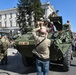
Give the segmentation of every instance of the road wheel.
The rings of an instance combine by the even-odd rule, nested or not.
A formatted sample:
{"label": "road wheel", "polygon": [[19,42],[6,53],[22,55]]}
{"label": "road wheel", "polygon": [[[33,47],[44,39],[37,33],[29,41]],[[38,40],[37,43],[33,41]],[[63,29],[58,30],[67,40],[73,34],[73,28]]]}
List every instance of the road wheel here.
{"label": "road wheel", "polygon": [[68,71],[70,69],[71,57],[71,47],[67,50],[66,55],[63,59],[63,69],[64,71]]}
{"label": "road wheel", "polygon": [[22,59],[23,65],[27,67],[32,66],[33,62],[33,58],[24,56],[25,55],[22,55]]}

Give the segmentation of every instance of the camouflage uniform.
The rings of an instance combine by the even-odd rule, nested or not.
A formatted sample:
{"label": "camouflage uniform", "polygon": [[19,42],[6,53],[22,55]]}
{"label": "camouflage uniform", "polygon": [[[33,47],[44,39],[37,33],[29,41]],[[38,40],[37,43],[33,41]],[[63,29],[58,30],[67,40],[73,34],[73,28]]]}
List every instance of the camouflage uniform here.
{"label": "camouflage uniform", "polygon": [[3,51],[3,47],[2,42],[0,37],[0,62],[3,58],[3,54],[2,49]]}
{"label": "camouflage uniform", "polygon": [[7,64],[7,51],[9,42],[7,38],[1,38],[3,48],[2,51],[3,55],[3,59],[1,60],[1,64],[4,64],[2,63]]}
{"label": "camouflage uniform", "polygon": [[71,28],[70,21],[68,19],[66,25],[67,25],[67,29],[71,30]]}

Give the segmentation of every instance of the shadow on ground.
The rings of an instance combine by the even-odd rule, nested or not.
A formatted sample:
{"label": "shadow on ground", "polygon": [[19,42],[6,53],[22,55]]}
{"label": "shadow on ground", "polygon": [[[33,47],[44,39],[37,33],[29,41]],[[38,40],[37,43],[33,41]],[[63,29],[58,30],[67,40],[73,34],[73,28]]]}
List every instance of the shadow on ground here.
{"label": "shadow on ground", "polygon": [[[62,66],[54,64],[50,64],[50,68],[49,71],[61,72],[65,72],[62,67]],[[27,69],[23,74],[24,74],[36,73],[36,68],[35,64],[30,67],[28,68]]]}
{"label": "shadow on ground", "polygon": [[6,65],[0,65],[0,70],[4,71],[3,72],[7,71],[8,72],[20,73],[20,75],[23,71],[27,70],[26,69],[22,63],[21,56],[19,53],[13,53],[12,56],[8,56],[8,64]]}
{"label": "shadow on ground", "polygon": [[[8,56],[8,64],[6,65],[0,65],[0,70],[7,71],[8,72],[12,72],[20,74],[25,74],[36,73],[36,67],[34,63],[31,67],[24,67],[24,66],[21,59],[21,55],[19,53],[15,53],[15,55],[13,52],[13,56]],[[64,72],[63,67],[60,65],[54,64],[50,64],[50,71],[60,72]],[[76,67],[76,65],[72,64],[70,65]]]}

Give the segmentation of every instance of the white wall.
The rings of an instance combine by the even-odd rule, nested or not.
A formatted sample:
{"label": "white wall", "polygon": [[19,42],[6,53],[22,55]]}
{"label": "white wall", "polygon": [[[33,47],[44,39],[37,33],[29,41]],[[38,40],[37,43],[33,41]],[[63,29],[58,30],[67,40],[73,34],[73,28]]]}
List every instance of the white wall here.
{"label": "white wall", "polygon": [[[5,20],[6,22],[6,27],[11,27],[10,22],[11,20],[12,24],[12,28],[14,26],[16,26],[16,15],[17,11],[16,8],[11,8],[13,9],[1,10],[0,13],[1,17],[2,15],[2,20],[1,18],[0,22],[2,22],[2,27],[5,27]],[[12,14],[12,18],[10,18],[10,12]],[[5,19],[5,15],[6,13],[6,17]]]}
{"label": "white wall", "polygon": [[[11,27],[10,22],[11,20],[12,22],[12,27],[17,25],[16,22],[16,14],[18,13],[16,8],[10,8],[12,9],[2,10],[0,11],[0,15],[2,15],[2,20],[1,18],[0,22],[2,22],[2,27],[5,27],[5,21],[6,21],[6,26],[7,24],[6,28],[7,27]],[[44,15],[45,13],[45,18],[49,18],[48,17],[54,10],[54,9],[50,4],[49,2],[42,4],[42,7],[45,11]],[[10,13],[12,13],[12,18],[10,18]],[[5,13],[7,17],[6,18],[5,20],[5,15]],[[33,22],[32,23],[33,25]]]}

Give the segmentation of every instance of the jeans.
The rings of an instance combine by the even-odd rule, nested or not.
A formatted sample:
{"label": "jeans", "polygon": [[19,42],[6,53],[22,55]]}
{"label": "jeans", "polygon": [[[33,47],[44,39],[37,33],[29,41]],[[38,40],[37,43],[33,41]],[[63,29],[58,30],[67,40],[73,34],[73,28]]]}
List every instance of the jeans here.
{"label": "jeans", "polygon": [[49,61],[43,61],[36,59],[36,65],[37,71],[37,75],[42,75],[42,71],[43,71],[43,75],[49,75]]}

